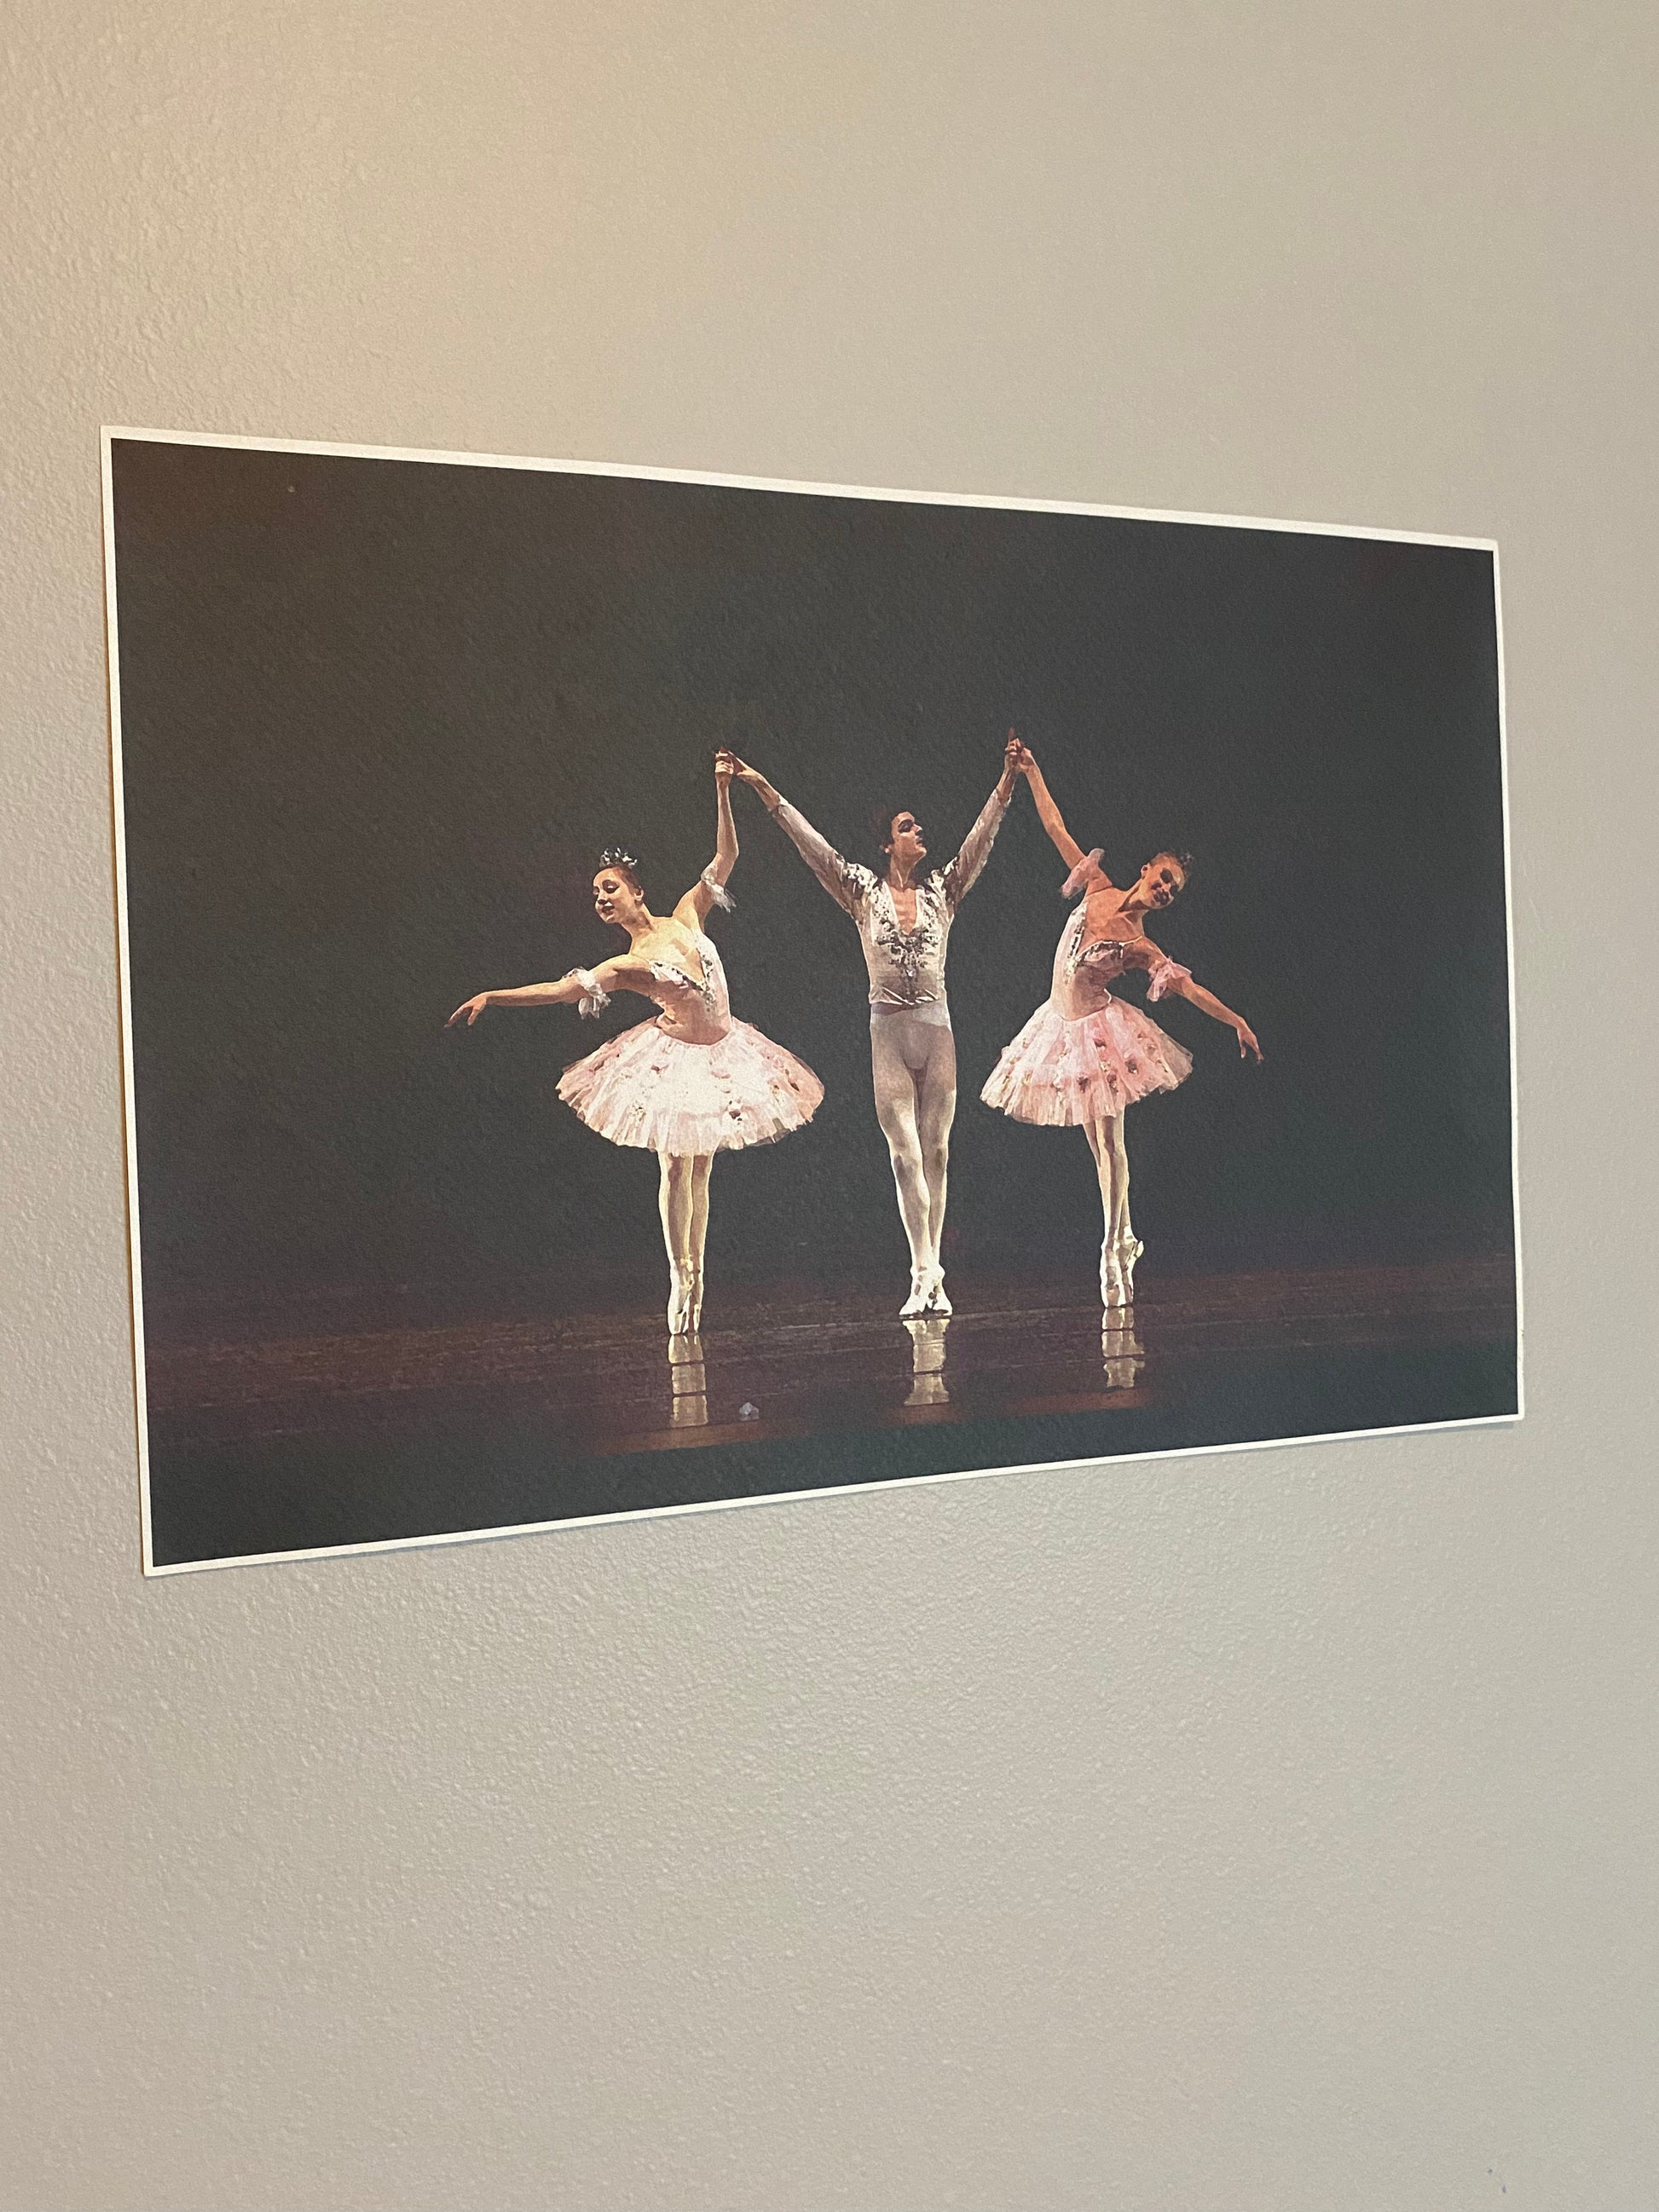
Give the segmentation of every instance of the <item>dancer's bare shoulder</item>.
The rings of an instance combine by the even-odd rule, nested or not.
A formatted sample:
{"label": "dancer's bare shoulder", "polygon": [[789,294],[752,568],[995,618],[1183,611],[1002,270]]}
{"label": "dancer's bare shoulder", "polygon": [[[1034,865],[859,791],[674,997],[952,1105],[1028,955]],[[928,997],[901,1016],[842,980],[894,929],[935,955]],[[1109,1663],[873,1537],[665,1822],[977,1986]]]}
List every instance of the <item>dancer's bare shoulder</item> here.
{"label": "dancer's bare shoulder", "polygon": [[676,919],[660,921],[648,934],[635,941],[628,957],[639,966],[641,972],[648,974],[653,963],[674,966],[696,975],[701,969],[700,931]]}
{"label": "dancer's bare shoulder", "polygon": [[648,960],[643,959],[631,947],[629,951],[611,956],[599,963],[590,971],[605,989],[611,990],[640,991],[651,981]]}

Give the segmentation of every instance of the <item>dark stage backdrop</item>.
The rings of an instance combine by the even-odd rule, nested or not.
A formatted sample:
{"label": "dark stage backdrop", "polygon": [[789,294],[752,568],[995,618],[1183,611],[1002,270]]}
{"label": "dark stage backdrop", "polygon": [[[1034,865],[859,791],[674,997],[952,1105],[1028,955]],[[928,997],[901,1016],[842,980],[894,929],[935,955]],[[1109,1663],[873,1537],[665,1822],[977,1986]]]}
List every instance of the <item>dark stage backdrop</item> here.
{"label": "dark stage backdrop", "polygon": [[[915,806],[943,861],[994,784],[1011,724],[1030,743],[1074,831],[1123,880],[1163,844],[1194,853],[1191,891],[1154,925],[1162,943],[1259,1031],[1267,1064],[1242,1066],[1231,1035],[1180,1002],[1156,1015],[1197,1057],[1189,1083],[1130,1115],[1136,1224],[1154,1249],[1224,1260],[1324,1246],[1363,1258],[1509,1243],[1510,1130],[1494,564],[1487,552],[1339,537],[805,495],[562,473],[117,441],[113,470],[141,1224],[151,1300],[432,1281],[467,1296],[542,1274],[576,1300],[659,1260],[653,1162],[592,1138],[554,1097],[557,1072],[646,1006],[621,998],[597,1026],[568,1011],[491,1012],[470,1034],[441,1025],[474,990],[546,979],[621,946],[592,916],[587,885],[599,847],[617,840],[639,853],[653,904],[672,906],[713,852],[713,750],[744,752],[843,849],[869,860],[868,803]],[[870,1095],[864,970],[854,929],[741,787],[735,915],[714,917],[736,1008],[818,1069],[829,1097],[808,1133],[716,1167],[710,1263],[757,1275],[904,1269],[904,1249]],[[963,1080],[951,1172],[952,1264],[1076,1262],[1100,1237],[1092,1171],[1081,1134],[1015,1127],[976,1099],[997,1051],[1046,994],[1065,874],[1023,789],[951,939],[950,978]]]}

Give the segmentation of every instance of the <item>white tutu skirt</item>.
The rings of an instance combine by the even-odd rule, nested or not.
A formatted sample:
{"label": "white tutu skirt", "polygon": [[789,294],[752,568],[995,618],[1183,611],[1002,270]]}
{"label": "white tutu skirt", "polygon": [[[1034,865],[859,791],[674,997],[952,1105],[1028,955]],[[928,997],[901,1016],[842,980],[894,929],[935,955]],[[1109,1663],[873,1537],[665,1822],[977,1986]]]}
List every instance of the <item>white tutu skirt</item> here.
{"label": "white tutu skirt", "polygon": [[672,1156],[702,1155],[770,1143],[807,1124],[823,1099],[823,1085],[810,1067],[750,1024],[734,1019],[727,1034],[714,1044],[687,1042],[648,1020],[630,1027],[565,1070],[557,1094],[591,1129],[615,1144]]}
{"label": "white tutu skirt", "polygon": [[981,1095],[985,1103],[1023,1121],[1045,1126],[1076,1126],[1120,1115],[1127,1106],[1155,1091],[1174,1089],[1188,1076],[1193,1065],[1190,1054],[1135,1006],[1111,998],[1103,1006],[1070,1020],[1047,1000],[1003,1051]]}

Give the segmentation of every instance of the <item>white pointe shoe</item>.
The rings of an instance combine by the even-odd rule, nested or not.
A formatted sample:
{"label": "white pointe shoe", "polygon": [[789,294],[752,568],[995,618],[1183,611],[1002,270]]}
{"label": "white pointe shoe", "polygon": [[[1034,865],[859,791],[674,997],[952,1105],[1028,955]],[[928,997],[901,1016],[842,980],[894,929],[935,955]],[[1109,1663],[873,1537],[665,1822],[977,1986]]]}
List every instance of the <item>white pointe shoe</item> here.
{"label": "white pointe shoe", "polygon": [[932,1278],[931,1270],[925,1268],[912,1268],[909,1295],[900,1310],[900,1319],[919,1318],[927,1310]]}
{"label": "white pointe shoe", "polygon": [[1133,1304],[1134,1297],[1133,1279],[1136,1263],[1145,1250],[1144,1243],[1131,1234],[1120,1240],[1117,1249],[1119,1271],[1123,1287],[1125,1304]]}
{"label": "white pointe shoe", "polygon": [[1116,1249],[1109,1242],[1103,1243],[1100,1265],[1100,1287],[1103,1304],[1108,1310],[1121,1308],[1128,1302],[1121,1267]]}
{"label": "white pointe shoe", "polygon": [[699,1267],[690,1271],[689,1280],[687,1326],[689,1334],[695,1335],[700,1331],[702,1312],[704,1285],[702,1270]]}
{"label": "white pointe shoe", "polygon": [[928,1316],[950,1316],[953,1312],[953,1307],[944,1288],[944,1269],[937,1264],[927,1271],[926,1279],[927,1288],[925,1311]]}
{"label": "white pointe shoe", "polygon": [[687,1272],[671,1265],[671,1288],[666,1316],[670,1336],[679,1336],[691,1334],[691,1302],[693,1291],[693,1277]]}

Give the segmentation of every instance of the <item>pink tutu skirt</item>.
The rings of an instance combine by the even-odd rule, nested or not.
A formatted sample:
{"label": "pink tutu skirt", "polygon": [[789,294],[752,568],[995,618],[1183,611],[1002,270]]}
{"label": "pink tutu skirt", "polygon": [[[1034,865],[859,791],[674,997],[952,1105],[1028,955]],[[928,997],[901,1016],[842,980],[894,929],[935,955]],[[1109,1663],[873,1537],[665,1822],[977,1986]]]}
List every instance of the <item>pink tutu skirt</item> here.
{"label": "pink tutu skirt", "polygon": [[564,1071],[557,1093],[591,1129],[615,1144],[672,1156],[702,1155],[772,1142],[808,1123],[823,1098],[823,1085],[808,1066],[747,1023],[733,1020],[726,1036],[714,1043],[695,1043],[674,1036],[651,1019],[629,1028]]}
{"label": "pink tutu skirt", "polygon": [[981,1094],[985,1103],[1020,1121],[1043,1126],[1075,1126],[1118,1115],[1131,1103],[1153,1092],[1176,1088],[1192,1070],[1192,1056],[1136,1007],[1111,998],[1102,1007],[1068,1020],[1050,1000],[1044,1003],[1004,1050]]}

